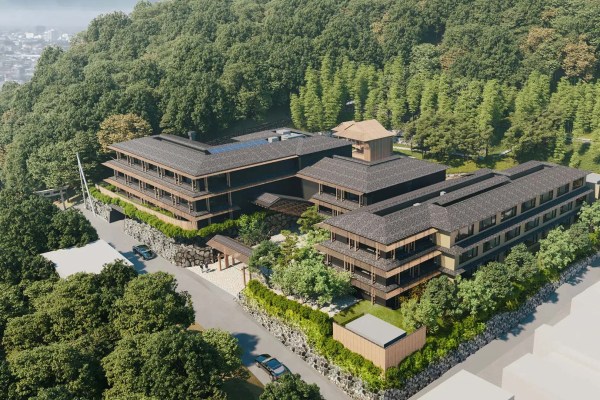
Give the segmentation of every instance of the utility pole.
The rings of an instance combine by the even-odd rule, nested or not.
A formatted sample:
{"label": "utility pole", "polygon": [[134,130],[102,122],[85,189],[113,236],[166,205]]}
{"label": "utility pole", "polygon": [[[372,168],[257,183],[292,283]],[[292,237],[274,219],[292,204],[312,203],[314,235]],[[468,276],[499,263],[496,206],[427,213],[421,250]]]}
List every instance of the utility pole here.
{"label": "utility pole", "polygon": [[80,179],[82,186],[82,195],[84,203],[85,205],[85,194],[88,194],[87,195],[91,210],[94,216],[96,216],[94,206],[85,175],[82,166],[79,155],[80,154],[76,153],[80,177]]}

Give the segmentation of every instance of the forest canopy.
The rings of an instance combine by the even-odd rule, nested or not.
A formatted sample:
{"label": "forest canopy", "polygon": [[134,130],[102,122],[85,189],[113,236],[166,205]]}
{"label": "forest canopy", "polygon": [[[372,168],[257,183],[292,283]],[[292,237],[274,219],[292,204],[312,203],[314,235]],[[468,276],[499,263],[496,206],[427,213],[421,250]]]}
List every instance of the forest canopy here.
{"label": "forest canopy", "polygon": [[[422,96],[428,81],[443,79],[476,98],[486,85],[496,82],[503,97],[503,120],[513,113],[511,96],[528,84],[533,76],[543,76],[553,91],[562,79],[574,86],[577,82],[594,82],[598,75],[597,62],[600,37],[600,3],[579,0],[503,0],[491,2],[484,0],[403,0],[301,0],[174,0],[155,3],[139,2],[130,16],[119,12],[99,16],[75,38],[69,51],[48,47],[40,58],[33,80],[23,85],[5,84],[0,92],[0,161],[3,185],[37,189],[76,182],[77,175],[63,171],[67,165],[75,169],[74,151],[79,151],[85,169],[92,175],[97,172],[101,155],[96,134],[104,120],[114,115],[135,115],[150,125],[152,132],[183,134],[189,130],[213,134],[241,119],[266,117],[274,109],[288,109],[291,94],[298,94],[302,85],[311,85],[311,71],[318,71],[326,55],[337,68],[351,62],[362,66],[360,94],[366,101],[374,85],[373,71],[383,71],[388,67],[401,68],[407,91],[423,84]],[[387,126],[412,122],[422,113],[421,104],[406,102],[407,112],[400,116],[398,107],[390,112]],[[419,126],[411,127],[417,132],[426,128],[426,141],[446,117],[437,114],[438,103],[434,103],[434,113]],[[385,92],[371,95],[374,104],[403,94],[385,85]],[[510,134],[516,139],[522,137],[518,125]],[[328,113],[329,124],[335,119]],[[467,107],[472,99],[464,98]]]}

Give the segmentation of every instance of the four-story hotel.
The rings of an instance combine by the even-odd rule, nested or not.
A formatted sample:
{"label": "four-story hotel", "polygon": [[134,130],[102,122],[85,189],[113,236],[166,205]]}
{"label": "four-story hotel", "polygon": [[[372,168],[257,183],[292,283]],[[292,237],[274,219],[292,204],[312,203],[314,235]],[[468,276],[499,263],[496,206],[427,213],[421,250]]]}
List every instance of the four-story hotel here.
{"label": "four-story hotel", "polygon": [[171,135],[157,135],[115,144],[110,147],[117,156],[104,164],[113,170],[113,176],[106,179],[123,199],[146,210],[151,206],[157,217],[186,229],[196,229],[259,207],[298,214],[312,203],[326,219],[320,226],[330,232],[330,239],[317,245],[331,267],[351,272],[353,284],[360,296],[389,307],[398,307],[401,294],[431,278],[442,274],[452,277],[468,272],[485,262],[502,259],[512,246],[522,242],[532,247],[556,225],[572,223],[583,203],[594,201],[599,185],[585,171],[543,162],[528,162],[504,171],[485,169],[454,179],[446,179],[447,166],[392,154],[393,135],[374,120],[359,122],[346,122],[334,129],[332,136],[321,136],[286,128],[264,131],[236,137],[228,144],[213,146]]}

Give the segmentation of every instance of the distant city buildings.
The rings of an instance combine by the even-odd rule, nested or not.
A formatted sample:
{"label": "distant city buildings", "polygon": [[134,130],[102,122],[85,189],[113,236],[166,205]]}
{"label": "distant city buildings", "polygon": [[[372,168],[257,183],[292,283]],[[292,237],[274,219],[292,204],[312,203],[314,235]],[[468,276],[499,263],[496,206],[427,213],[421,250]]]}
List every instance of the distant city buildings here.
{"label": "distant city buildings", "polygon": [[68,33],[55,29],[38,26],[30,31],[18,31],[0,32],[0,87],[6,82],[13,81],[19,83],[23,83],[32,78],[35,68],[35,66],[45,47],[51,45],[58,46],[67,49],[72,36]]}

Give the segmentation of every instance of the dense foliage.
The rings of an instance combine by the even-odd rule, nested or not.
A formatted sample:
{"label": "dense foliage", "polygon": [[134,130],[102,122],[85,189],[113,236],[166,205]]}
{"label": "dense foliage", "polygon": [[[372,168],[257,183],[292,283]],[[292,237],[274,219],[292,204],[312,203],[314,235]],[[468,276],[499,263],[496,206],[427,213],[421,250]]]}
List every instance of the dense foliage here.
{"label": "dense foliage", "polygon": [[492,262],[478,268],[472,278],[452,280],[442,277],[435,278],[428,282],[420,296],[409,299],[401,304],[402,320],[411,327],[426,325],[428,334],[427,343],[424,347],[407,358],[398,366],[386,371],[386,384],[391,387],[399,387],[408,378],[456,348],[460,342],[471,339],[485,329],[485,322],[498,312],[516,309],[525,300],[543,285],[558,278],[561,271],[576,260],[599,250],[597,226],[590,223],[600,217],[600,207],[596,203],[582,207],[580,212],[581,220],[566,229],[560,226],[550,231],[546,238],[540,240],[539,250],[534,254],[528,251],[524,243],[514,246],[503,262]]}
{"label": "dense foliage", "polygon": [[0,398],[9,400],[34,399],[100,399],[106,396],[113,398],[222,398],[221,385],[223,380],[237,373],[241,365],[238,341],[226,333],[218,331],[195,332],[186,329],[195,319],[189,295],[178,291],[173,277],[163,273],[138,275],[132,267],[118,262],[108,265],[98,274],[77,273],[65,279],[59,279],[53,265],[37,254],[66,246],[83,245],[98,238],[95,230],[81,214],[74,210],[60,211],[46,199],[3,190],[0,195]]}
{"label": "dense foliage", "polygon": [[90,188],[90,194],[96,199],[105,204],[114,204],[120,206],[123,210],[126,216],[148,224],[157,229],[168,237],[177,238],[206,238],[218,234],[228,232],[234,230],[239,230],[246,238],[249,244],[257,243],[266,236],[266,225],[264,221],[268,213],[260,211],[250,215],[243,215],[237,219],[228,219],[219,223],[213,223],[205,227],[195,230],[187,230],[166,222],[136,206],[118,197],[112,197],[104,194],[95,188]]}
{"label": "dense foliage", "polygon": [[277,380],[265,386],[265,391],[260,396],[260,400],[324,400],[323,396],[321,396],[319,388],[316,384],[308,384],[302,380],[299,374],[288,374]]}
{"label": "dense foliage", "polygon": [[[349,272],[335,270],[325,265],[323,255],[314,249],[314,242],[310,240],[300,244],[298,236],[288,231],[284,231],[285,240],[280,246],[267,240],[260,243],[253,251],[249,263],[250,270],[263,273],[270,286],[282,291],[284,294],[295,296],[303,300],[312,302],[320,306],[329,303],[334,299],[352,292]],[[307,234],[314,236],[314,229]]]}
{"label": "dense foliage", "polygon": [[[572,139],[583,137],[598,142],[600,137],[600,85],[565,77],[558,81],[535,70],[518,85],[512,85],[495,78],[487,80],[456,76],[445,70],[422,71],[414,75],[400,58],[392,59],[380,68],[375,64],[361,64],[346,60],[336,64],[326,56],[319,70],[309,69],[306,74],[306,84],[300,88],[299,94],[291,96],[291,114],[295,124],[310,130],[329,129],[343,120],[352,118],[359,120],[375,118],[387,127],[403,130],[405,139],[428,155],[441,160],[457,156],[472,157],[487,156],[490,148],[504,148],[513,150],[511,154],[518,161],[531,159],[550,160],[578,167],[583,154],[573,153]],[[580,150],[600,157],[600,148],[596,145]],[[344,111],[344,104],[353,103],[353,114]]]}
{"label": "dense foliage", "polygon": [[374,389],[382,387],[383,382],[380,368],[376,367],[371,361],[367,360],[360,355],[350,351],[332,338],[332,321],[326,313],[311,308],[277,294],[256,280],[252,280],[243,291],[249,302],[254,304],[269,315],[282,320],[302,330],[306,335],[309,341],[317,351],[329,360],[347,371],[358,376]]}
{"label": "dense foliage", "polygon": [[[504,123],[507,111],[517,119],[531,106],[536,110],[530,118],[536,120],[546,108],[542,97],[541,104],[513,101],[515,89],[525,88],[530,76],[544,76],[554,89],[560,79],[591,82],[599,76],[597,69],[600,5],[584,0],[491,1],[481,0],[405,0],[306,0],[178,0],[153,3],[141,1],[130,15],[115,13],[99,16],[74,41],[69,51],[48,47],[39,60],[33,80],[23,85],[5,84],[0,93],[0,158],[3,180],[7,185],[38,188],[65,183],[77,184],[74,152],[78,150],[87,171],[95,175],[101,156],[96,135],[101,123],[113,115],[134,114],[149,124],[153,132],[185,133],[188,129],[210,134],[241,119],[266,117],[274,108],[289,108],[289,96],[305,84],[304,108],[307,114],[306,127],[330,126],[340,114],[339,91],[324,90],[323,98],[319,100],[316,73],[324,56],[331,57],[330,67],[356,64],[356,76],[350,88],[345,86],[348,78],[327,72],[328,87],[352,91],[357,116],[384,115],[377,105],[387,104],[389,121],[411,121],[424,145],[446,131],[461,131],[455,125],[471,128],[472,117],[462,120],[486,93],[487,117],[501,110]],[[436,112],[423,119],[420,96],[434,100],[445,81],[462,103],[455,117]],[[489,126],[504,132],[505,127],[486,124],[476,132],[489,137]],[[520,138],[523,125],[515,122],[512,137]],[[496,109],[496,93],[502,94],[502,109]],[[537,125],[526,117],[525,133]],[[428,127],[437,129],[421,134]]]}

